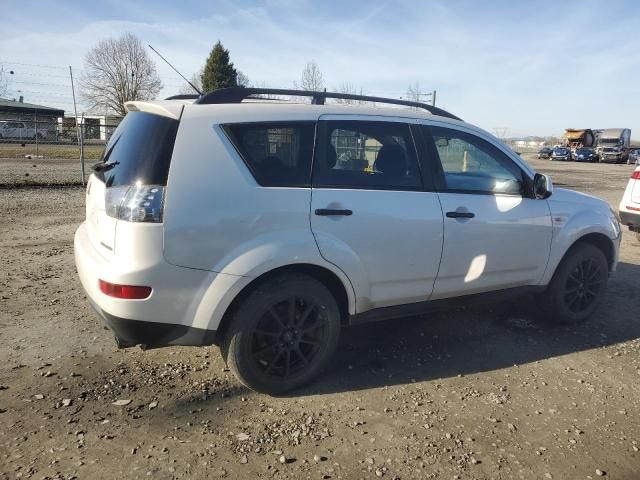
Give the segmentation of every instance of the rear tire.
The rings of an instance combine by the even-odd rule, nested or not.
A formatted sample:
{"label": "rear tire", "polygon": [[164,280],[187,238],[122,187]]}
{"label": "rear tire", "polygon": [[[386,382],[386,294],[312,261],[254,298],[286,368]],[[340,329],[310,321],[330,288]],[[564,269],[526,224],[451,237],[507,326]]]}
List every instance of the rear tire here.
{"label": "rear tire", "polygon": [[222,353],[230,368],[243,384],[256,391],[269,394],[280,394],[300,387],[312,381],[329,362],[336,349],[340,332],[340,312],[336,300],[326,286],[314,278],[300,274],[285,274],[260,285],[248,295],[234,313],[223,346]]}
{"label": "rear tire", "polygon": [[541,295],[542,311],[545,320],[549,320],[555,323],[570,324],[581,323],[591,316],[600,304],[606,290],[608,278],[608,265],[605,255],[599,248],[587,243],[579,243],[568,251],[558,267],[546,291]]}

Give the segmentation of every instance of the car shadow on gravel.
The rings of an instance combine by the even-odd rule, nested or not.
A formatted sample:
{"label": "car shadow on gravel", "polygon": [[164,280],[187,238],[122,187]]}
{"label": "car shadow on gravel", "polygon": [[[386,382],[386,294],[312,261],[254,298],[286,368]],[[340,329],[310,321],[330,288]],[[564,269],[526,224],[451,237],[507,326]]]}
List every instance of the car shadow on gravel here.
{"label": "car shadow on gravel", "polygon": [[525,298],[512,308],[460,309],[427,316],[399,319],[345,328],[335,359],[325,373],[308,387],[293,392],[288,396],[299,396],[354,391],[391,385],[400,385],[505,368],[640,338],[640,322],[638,318],[640,303],[640,266],[627,263],[620,263],[616,275],[610,280],[607,294],[601,307],[587,323],[573,326],[553,326],[533,319],[531,313],[536,308],[532,299]]}

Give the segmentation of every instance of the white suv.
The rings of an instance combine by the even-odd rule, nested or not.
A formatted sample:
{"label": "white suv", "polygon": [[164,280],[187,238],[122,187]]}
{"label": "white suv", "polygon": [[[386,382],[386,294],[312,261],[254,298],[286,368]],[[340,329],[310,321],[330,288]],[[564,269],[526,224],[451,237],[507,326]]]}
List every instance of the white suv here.
{"label": "white suv", "polygon": [[[595,310],[603,297],[609,273],[616,268],[621,229],[607,202],[587,195],[552,187],[551,182],[493,136],[436,107],[398,100],[315,92],[292,92],[313,97],[313,105],[254,98],[258,94],[293,94],[285,90],[237,88],[213,91],[196,99],[181,97],[154,102],[128,102],[128,114],[113,135],[88,184],[86,220],[75,234],[75,258],[79,275],[90,302],[115,334],[119,347],[218,344],[226,361],[243,383],[261,392],[280,393],[309,382],[326,365],[336,347],[342,325],[415,314],[482,294],[535,292],[549,317],[561,322],[581,322]],[[378,106],[324,104],[325,98],[348,98],[376,102]],[[381,107],[383,103],[410,105],[417,109]]]}
{"label": "white suv", "polygon": [[628,226],[629,230],[634,231],[638,239],[640,240],[640,167],[639,165],[632,173],[619,206],[619,214],[622,224]]}

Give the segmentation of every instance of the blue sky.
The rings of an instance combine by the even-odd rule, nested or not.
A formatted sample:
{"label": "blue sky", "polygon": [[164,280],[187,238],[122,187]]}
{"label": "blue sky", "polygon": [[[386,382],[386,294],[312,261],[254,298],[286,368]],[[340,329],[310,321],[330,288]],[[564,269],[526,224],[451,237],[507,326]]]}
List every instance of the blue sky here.
{"label": "blue sky", "polygon": [[[254,82],[274,87],[290,88],[309,59],[317,61],[329,90],[347,81],[367,94],[398,97],[406,95],[408,85],[418,83],[423,91],[437,90],[437,104],[490,131],[498,127],[507,128],[511,135],[559,135],[566,127],[585,128],[632,127],[632,137],[640,139],[640,2],[634,1],[486,1],[422,1],[372,2],[268,0],[260,2],[182,0],[178,2],[141,0],[121,2],[2,0],[0,59],[6,70],[13,70],[11,96],[23,94],[26,101],[70,108],[68,65],[80,76],[86,51],[98,40],[130,30],[164,54],[187,76],[198,70],[218,38],[229,49],[235,65]],[[178,76],[158,61],[158,71],[165,85],[162,95],[174,94],[182,85]]]}

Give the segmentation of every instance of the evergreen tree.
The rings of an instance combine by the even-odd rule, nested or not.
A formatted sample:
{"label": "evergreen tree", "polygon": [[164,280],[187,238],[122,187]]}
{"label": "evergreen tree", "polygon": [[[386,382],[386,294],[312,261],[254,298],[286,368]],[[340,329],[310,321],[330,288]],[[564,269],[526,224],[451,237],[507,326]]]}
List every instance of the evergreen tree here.
{"label": "evergreen tree", "polygon": [[219,40],[212,50],[206,62],[202,76],[202,88],[205,93],[217,89],[230,87],[234,87],[238,85],[237,76],[237,72],[233,64],[230,60],[229,51],[223,47]]}

